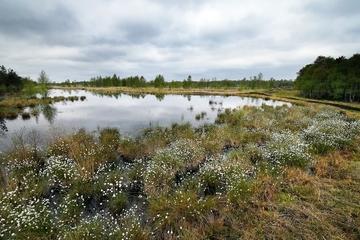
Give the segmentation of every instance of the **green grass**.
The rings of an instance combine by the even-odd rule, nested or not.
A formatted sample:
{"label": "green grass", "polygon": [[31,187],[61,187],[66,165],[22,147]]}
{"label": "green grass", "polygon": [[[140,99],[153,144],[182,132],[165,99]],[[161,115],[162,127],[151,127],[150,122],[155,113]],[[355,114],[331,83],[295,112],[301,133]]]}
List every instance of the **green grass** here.
{"label": "green grass", "polygon": [[19,131],[14,139],[13,149],[0,157],[0,238],[7,239],[41,238],[60,239],[310,239],[360,239],[360,195],[359,166],[360,120],[339,113],[338,109],[321,106],[284,106],[273,108],[264,105],[260,107],[246,107],[234,110],[225,110],[219,113],[216,124],[205,124],[195,127],[188,124],[174,124],[169,127],[154,127],[143,130],[133,138],[125,138],[117,128],[104,128],[94,132],[88,132],[82,129],[70,135],[56,137],[46,147],[38,141],[43,138],[34,132]]}

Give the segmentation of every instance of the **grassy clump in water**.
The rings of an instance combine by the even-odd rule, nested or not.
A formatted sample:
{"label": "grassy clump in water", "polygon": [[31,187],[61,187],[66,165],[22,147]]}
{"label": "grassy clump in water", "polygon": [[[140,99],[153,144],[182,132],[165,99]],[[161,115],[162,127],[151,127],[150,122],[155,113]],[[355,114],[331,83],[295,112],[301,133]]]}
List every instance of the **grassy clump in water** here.
{"label": "grassy clump in water", "polygon": [[134,138],[124,138],[116,128],[99,129],[98,133],[91,133],[82,129],[71,135],[55,138],[46,149],[37,141],[42,138],[33,132],[28,136],[22,131],[14,141],[14,149],[2,156],[0,164],[0,238],[8,239],[23,238],[92,239],[263,239],[291,238],[318,239],[323,238],[360,239],[359,203],[360,191],[359,143],[360,121],[339,113],[336,109],[327,107],[282,106],[274,108],[263,105],[259,108],[251,107],[220,112],[216,124],[205,124],[195,128],[188,124],[174,124],[169,127],[156,127],[144,130]]}

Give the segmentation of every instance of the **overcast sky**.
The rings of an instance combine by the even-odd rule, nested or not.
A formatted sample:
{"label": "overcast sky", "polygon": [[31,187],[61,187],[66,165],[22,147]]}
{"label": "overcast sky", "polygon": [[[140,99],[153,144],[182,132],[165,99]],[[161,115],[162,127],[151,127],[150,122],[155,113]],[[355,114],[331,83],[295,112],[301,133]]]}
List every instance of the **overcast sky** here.
{"label": "overcast sky", "polygon": [[41,70],[45,70],[52,81],[61,82],[67,80],[88,80],[92,77],[116,74],[121,77],[142,75],[148,80],[154,79],[156,75],[162,74],[166,81],[182,80],[190,74],[195,81],[201,78],[234,79],[248,78],[262,72],[265,79],[295,79],[297,71],[320,55],[338,57],[343,55],[348,58],[360,51],[360,0],[191,0],[8,0],[0,0],[0,65],[13,69],[22,77],[28,76],[36,80]]}

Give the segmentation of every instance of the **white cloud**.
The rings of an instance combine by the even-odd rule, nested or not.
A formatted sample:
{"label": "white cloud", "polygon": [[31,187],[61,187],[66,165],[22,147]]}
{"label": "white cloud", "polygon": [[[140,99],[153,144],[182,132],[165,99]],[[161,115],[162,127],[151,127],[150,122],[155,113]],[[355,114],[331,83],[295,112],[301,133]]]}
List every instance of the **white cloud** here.
{"label": "white cloud", "polygon": [[216,0],[206,1],[185,0],[181,1],[153,0],[120,1],[110,0],[46,1],[2,0],[0,6],[0,64],[13,69],[23,76],[31,76],[34,80],[43,68],[54,81],[75,80],[89,80],[90,77],[117,74],[123,77],[134,75],[144,75],[149,81],[159,74],[163,74],[167,80],[181,80],[190,74],[195,79],[213,77],[235,79],[257,75],[261,70],[266,78],[295,78],[297,71],[320,55],[337,57],[343,55],[350,57],[359,51],[358,44],[360,37],[360,16],[356,13],[360,6],[360,2],[356,0],[340,1],[285,1],[281,0],[271,1],[260,0],[244,1],[229,0],[225,1]]}

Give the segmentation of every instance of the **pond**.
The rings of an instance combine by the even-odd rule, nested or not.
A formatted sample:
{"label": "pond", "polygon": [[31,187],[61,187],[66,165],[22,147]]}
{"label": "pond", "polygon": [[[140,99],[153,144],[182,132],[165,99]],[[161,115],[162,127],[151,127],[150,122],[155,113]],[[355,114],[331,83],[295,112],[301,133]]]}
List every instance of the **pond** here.
{"label": "pond", "polygon": [[[14,134],[17,135],[24,131],[34,130],[48,133],[56,131],[61,133],[72,132],[80,128],[84,128],[90,131],[105,127],[114,127],[119,128],[122,134],[131,135],[142,129],[154,126],[169,126],[173,123],[183,123],[190,122],[193,126],[198,126],[205,123],[213,123],[218,113],[227,108],[240,108],[246,105],[251,106],[260,106],[264,104],[272,106],[280,106],[284,104],[291,105],[285,102],[246,97],[203,96],[161,95],[141,95],[117,94],[112,96],[94,93],[83,90],[70,91],[58,90],[52,90],[50,96],[86,96],[84,100],[58,102],[50,105],[37,106],[40,115],[24,119],[20,116],[13,120],[5,120],[5,124],[8,131],[0,133],[0,151],[4,151],[6,147],[10,144]],[[29,108],[24,110],[30,112],[33,110]]]}

